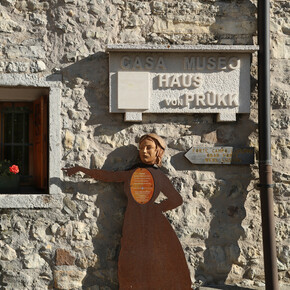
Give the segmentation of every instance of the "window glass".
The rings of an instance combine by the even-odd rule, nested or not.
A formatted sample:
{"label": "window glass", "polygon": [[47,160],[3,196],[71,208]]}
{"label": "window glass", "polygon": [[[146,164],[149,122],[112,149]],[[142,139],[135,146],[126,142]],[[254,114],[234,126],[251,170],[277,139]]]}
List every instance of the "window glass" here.
{"label": "window glass", "polygon": [[14,164],[18,165],[22,176],[29,174],[29,152],[28,147],[30,144],[28,143],[29,139],[29,111],[27,107],[18,107],[16,103],[7,104],[2,111],[2,117],[4,130],[3,135],[4,137],[1,143],[3,144],[3,159],[9,160]]}
{"label": "window glass", "polygon": [[24,113],[18,112],[16,111],[13,115],[13,127],[14,131],[13,138],[13,143],[23,143],[24,141],[24,132],[27,131],[27,127],[25,128],[23,120],[25,115]]}
{"label": "window glass", "polygon": [[[8,160],[19,167],[20,183],[20,191],[30,192],[39,192],[47,189],[47,151],[47,108],[46,104],[47,98],[43,97],[31,102],[0,102],[0,121],[1,125],[0,140],[0,160]],[[39,108],[39,110],[33,109],[34,108]]]}
{"label": "window glass", "polygon": [[7,112],[3,114],[4,116],[4,123],[3,121],[4,127],[4,139],[5,143],[11,143],[12,141],[12,118],[13,114]]}

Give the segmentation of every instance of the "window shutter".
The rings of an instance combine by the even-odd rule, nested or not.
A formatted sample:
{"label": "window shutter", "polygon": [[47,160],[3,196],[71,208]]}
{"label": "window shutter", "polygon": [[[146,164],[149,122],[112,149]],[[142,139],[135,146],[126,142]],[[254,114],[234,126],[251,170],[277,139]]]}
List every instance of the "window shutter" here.
{"label": "window shutter", "polygon": [[46,189],[48,185],[48,181],[47,172],[48,167],[47,160],[48,160],[47,156],[48,152],[47,147],[47,133],[48,129],[47,114],[47,98],[43,96],[33,102],[33,163],[33,172],[34,182],[35,186],[42,189]]}

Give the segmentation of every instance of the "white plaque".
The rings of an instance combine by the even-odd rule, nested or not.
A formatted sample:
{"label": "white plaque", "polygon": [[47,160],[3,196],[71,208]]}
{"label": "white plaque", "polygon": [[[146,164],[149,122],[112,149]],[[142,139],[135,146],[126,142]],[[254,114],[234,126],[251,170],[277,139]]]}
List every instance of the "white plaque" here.
{"label": "white plaque", "polygon": [[132,72],[118,71],[118,109],[132,109],[145,110],[149,109],[149,72]]}
{"label": "white plaque", "polygon": [[[250,113],[250,67],[251,53],[258,48],[254,46],[172,46],[168,48],[159,46],[146,46],[114,45],[107,48],[110,54],[110,113],[126,113],[126,121],[138,121],[142,120],[142,113],[218,113],[217,121],[236,121],[236,113]],[[135,120],[133,116],[139,116]]]}

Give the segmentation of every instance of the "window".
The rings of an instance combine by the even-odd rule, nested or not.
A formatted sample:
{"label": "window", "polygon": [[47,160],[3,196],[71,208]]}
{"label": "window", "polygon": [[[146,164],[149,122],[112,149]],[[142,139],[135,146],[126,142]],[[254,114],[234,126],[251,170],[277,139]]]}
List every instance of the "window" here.
{"label": "window", "polygon": [[16,193],[46,193],[48,190],[48,98],[44,89],[15,89],[9,90],[9,98],[4,98],[0,99],[0,160],[9,160],[13,164],[18,165],[20,170],[20,186]]}
{"label": "window", "polygon": [[[15,120],[14,129],[21,130],[22,134],[16,134],[21,140],[14,139],[10,144],[10,150],[14,145],[14,156],[20,155],[20,161],[28,158],[28,163],[24,162],[27,166],[25,175],[23,176],[21,189],[17,192],[13,193],[0,193],[0,208],[61,208],[63,197],[61,187],[62,183],[61,160],[62,153],[61,138],[61,111],[62,77],[60,74],[56,74],[44,76],[40,76],[33,74],[10,74],[2,73],[0,79],[0,98],[1,110],[8,106],[16,114],[22,112],[22,117],[17,116],[18,119],[28,118],[28,126],[26,121],[21,121],[20,128]],[[13,122],[10,118],[10,126],[6,120],[6,126],[12,130]],[[0,124],[0,139],[2,136],[2,124]],[[4,143],[8,146],[9,143],[1,139],[4,147]],[[40,139],[36,136],[46,136],[46,138]],[[0,114],[0,123],[2,119],[3,113]],[[41,131],[45,133],[36,134]],[[29,154],[25,153],[27,148]],[[43,97],[43,101],[38,101]],[[12,131],[7,133],[12,135]],[[5,117],[9,120],[9,116]]]}

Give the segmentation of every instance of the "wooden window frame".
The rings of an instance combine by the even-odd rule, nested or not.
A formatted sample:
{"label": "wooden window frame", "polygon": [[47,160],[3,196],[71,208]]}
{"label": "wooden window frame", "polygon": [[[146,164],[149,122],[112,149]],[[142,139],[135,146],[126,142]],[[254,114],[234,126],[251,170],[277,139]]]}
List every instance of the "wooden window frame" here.
{"label": "wooden window frame", "polygon": [[[28,175],[33,178],[26,184],[22,181],[19,189],[20,193],[48,193],[48,139],[48,121],[47,119],[48,115],[47,96],[41,96],[34,101],[20,102],[0,102],[0,120],[2,120],[1,115],[4,108],[10,108],[25,107],[30,111],[29,116],[29,136],[28,141],[29,145],[28,156],[28,166],[29,170]],[[11,159],[3,157],[3,152],[1,152],[2,159]],[[5,127],[0,124],[1,130]],[[5,139],[0,141],[5,144]],[[2,132],[0,138],[4,137]],[[19,174],[21,175],[21,169]]]}

